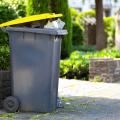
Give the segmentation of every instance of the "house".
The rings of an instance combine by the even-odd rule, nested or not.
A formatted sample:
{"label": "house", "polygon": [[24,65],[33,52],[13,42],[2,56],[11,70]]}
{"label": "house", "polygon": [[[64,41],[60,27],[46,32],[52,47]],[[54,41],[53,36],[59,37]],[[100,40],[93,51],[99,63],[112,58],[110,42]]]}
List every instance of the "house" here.
{"label": "house", "polygon": [[[83,0],[85,1],[81,0],[69,0],[69,6],[78,10],[79,11],[83,12],[88,10],[95,9],[95,0]],[[120,7],[120,0],[103,0],[104,15],[107,16],[114,16],[116,12]]]}

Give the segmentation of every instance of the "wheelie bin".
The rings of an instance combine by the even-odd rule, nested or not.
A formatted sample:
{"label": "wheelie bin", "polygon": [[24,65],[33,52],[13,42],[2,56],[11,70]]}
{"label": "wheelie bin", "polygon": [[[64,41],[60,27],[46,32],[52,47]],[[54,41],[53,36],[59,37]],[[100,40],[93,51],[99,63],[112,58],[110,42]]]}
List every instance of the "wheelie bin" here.
{"label": "wheelie bin", "polygon": [[[61,46],[62,37],[60,36],[63,36],[67,34],[67,30],[57,29],[50,29],[38,28],[18,27],[14,26],[17,22],[17,24],[29,22],[30,19],[22,18],[23,19],[19,19],[5,23],[0,25],[0,27],[7,27],[4,29],[8,32],[9,36],[10,45],[11,61],[12,86],[12,96],[9,97],[5,99],[4,104],[5,109],[10,112],[22,111],[23,112],[50,112],[54,111],[57,107],[58,86],[59,72],[59,65]],[[47,18],[47,19],[56,17],[60,17],[62,15],[52,14],[50,18],[48,13]],[[35,19],[32,19],[32,21],[39,20],[40,14],[39,17]],[[35,16],[31,16],[29,17],[33,17]],[[44,19],[46,18],[42,18],[40,19]]]}

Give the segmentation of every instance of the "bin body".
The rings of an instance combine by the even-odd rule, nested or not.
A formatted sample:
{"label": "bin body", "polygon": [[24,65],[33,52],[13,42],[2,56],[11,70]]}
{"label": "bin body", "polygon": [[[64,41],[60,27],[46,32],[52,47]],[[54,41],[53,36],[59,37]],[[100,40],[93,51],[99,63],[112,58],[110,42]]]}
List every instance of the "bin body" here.
{"label": "bin body", "polygon": [[9,34],[10,39],[11,55],[12,75],[12,94],[19,99],[20,103],[20,111],[29,112],[51,112],[55,110],[57,106],[58,82],[59,76],[59,64],[61,44],[61,35],[67,34],[65,30],[61,30],[57,31],[58,30],[37,29],[36,28],[32,29],[26,28],[22,28],[8,27],[7,30]]}

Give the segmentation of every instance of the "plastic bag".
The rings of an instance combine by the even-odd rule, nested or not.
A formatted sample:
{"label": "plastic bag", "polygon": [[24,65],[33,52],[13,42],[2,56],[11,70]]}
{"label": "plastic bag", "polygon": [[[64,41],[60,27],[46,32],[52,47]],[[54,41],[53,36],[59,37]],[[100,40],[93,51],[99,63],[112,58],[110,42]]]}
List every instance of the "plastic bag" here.
{"label": "plastic bag", "polygon": [[62,21],[60,20],[62,19],[58,19],[51,22],[49,20],[48,23],[43,27],[45,28],[49,28],[54,29],[52,28],[63,29],[65,25],[66,24]]}

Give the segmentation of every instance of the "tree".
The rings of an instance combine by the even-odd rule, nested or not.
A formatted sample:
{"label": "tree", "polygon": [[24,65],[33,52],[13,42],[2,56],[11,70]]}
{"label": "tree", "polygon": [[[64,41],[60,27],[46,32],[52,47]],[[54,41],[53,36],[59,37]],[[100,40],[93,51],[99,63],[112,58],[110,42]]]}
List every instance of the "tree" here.
{"label": "tree", "polygon": [[63,18],[61,19],[65,22],[66,26],[65,24],[65,29],[67,29],[68,33],[68,35],[64,37],[64,39],[62,41],[62,57],[65,57],[69,55],[71,51],[72,45],[72,20],[70,10],[68,4],[68,0],[51,0],[51,6],[52,12],[57,13],[62,13],[63,14]]}
{"label": "tree", "polygon": [[27,7],[26,12],[27,10],[27,15],[31,15],[43,13],[53,12],[54,13],[62,13],[64,16],[62,20],[66,23],[65,27],[66,25],[65,29],[67,29],[68,33],[68,34],[64,39],[62,42],[62,57],[64,57],[68,56],[71,50],[72,44],[72,21],[70,11],[68,5],[68,0],[28,0]]}
{"label": "tree", "polygon": [[27,15],[33,15],[42,13],[46,13],[51,12],[50,4],[50,0],[28,0],[27,7],[26,12],[27,10]]}
{"label": "tree", "polygon": [[95,0],[96,4],[96,46],[97,50],[100,50],[106,48],[106,42],[104,28],[103,13],[103,0]]}

